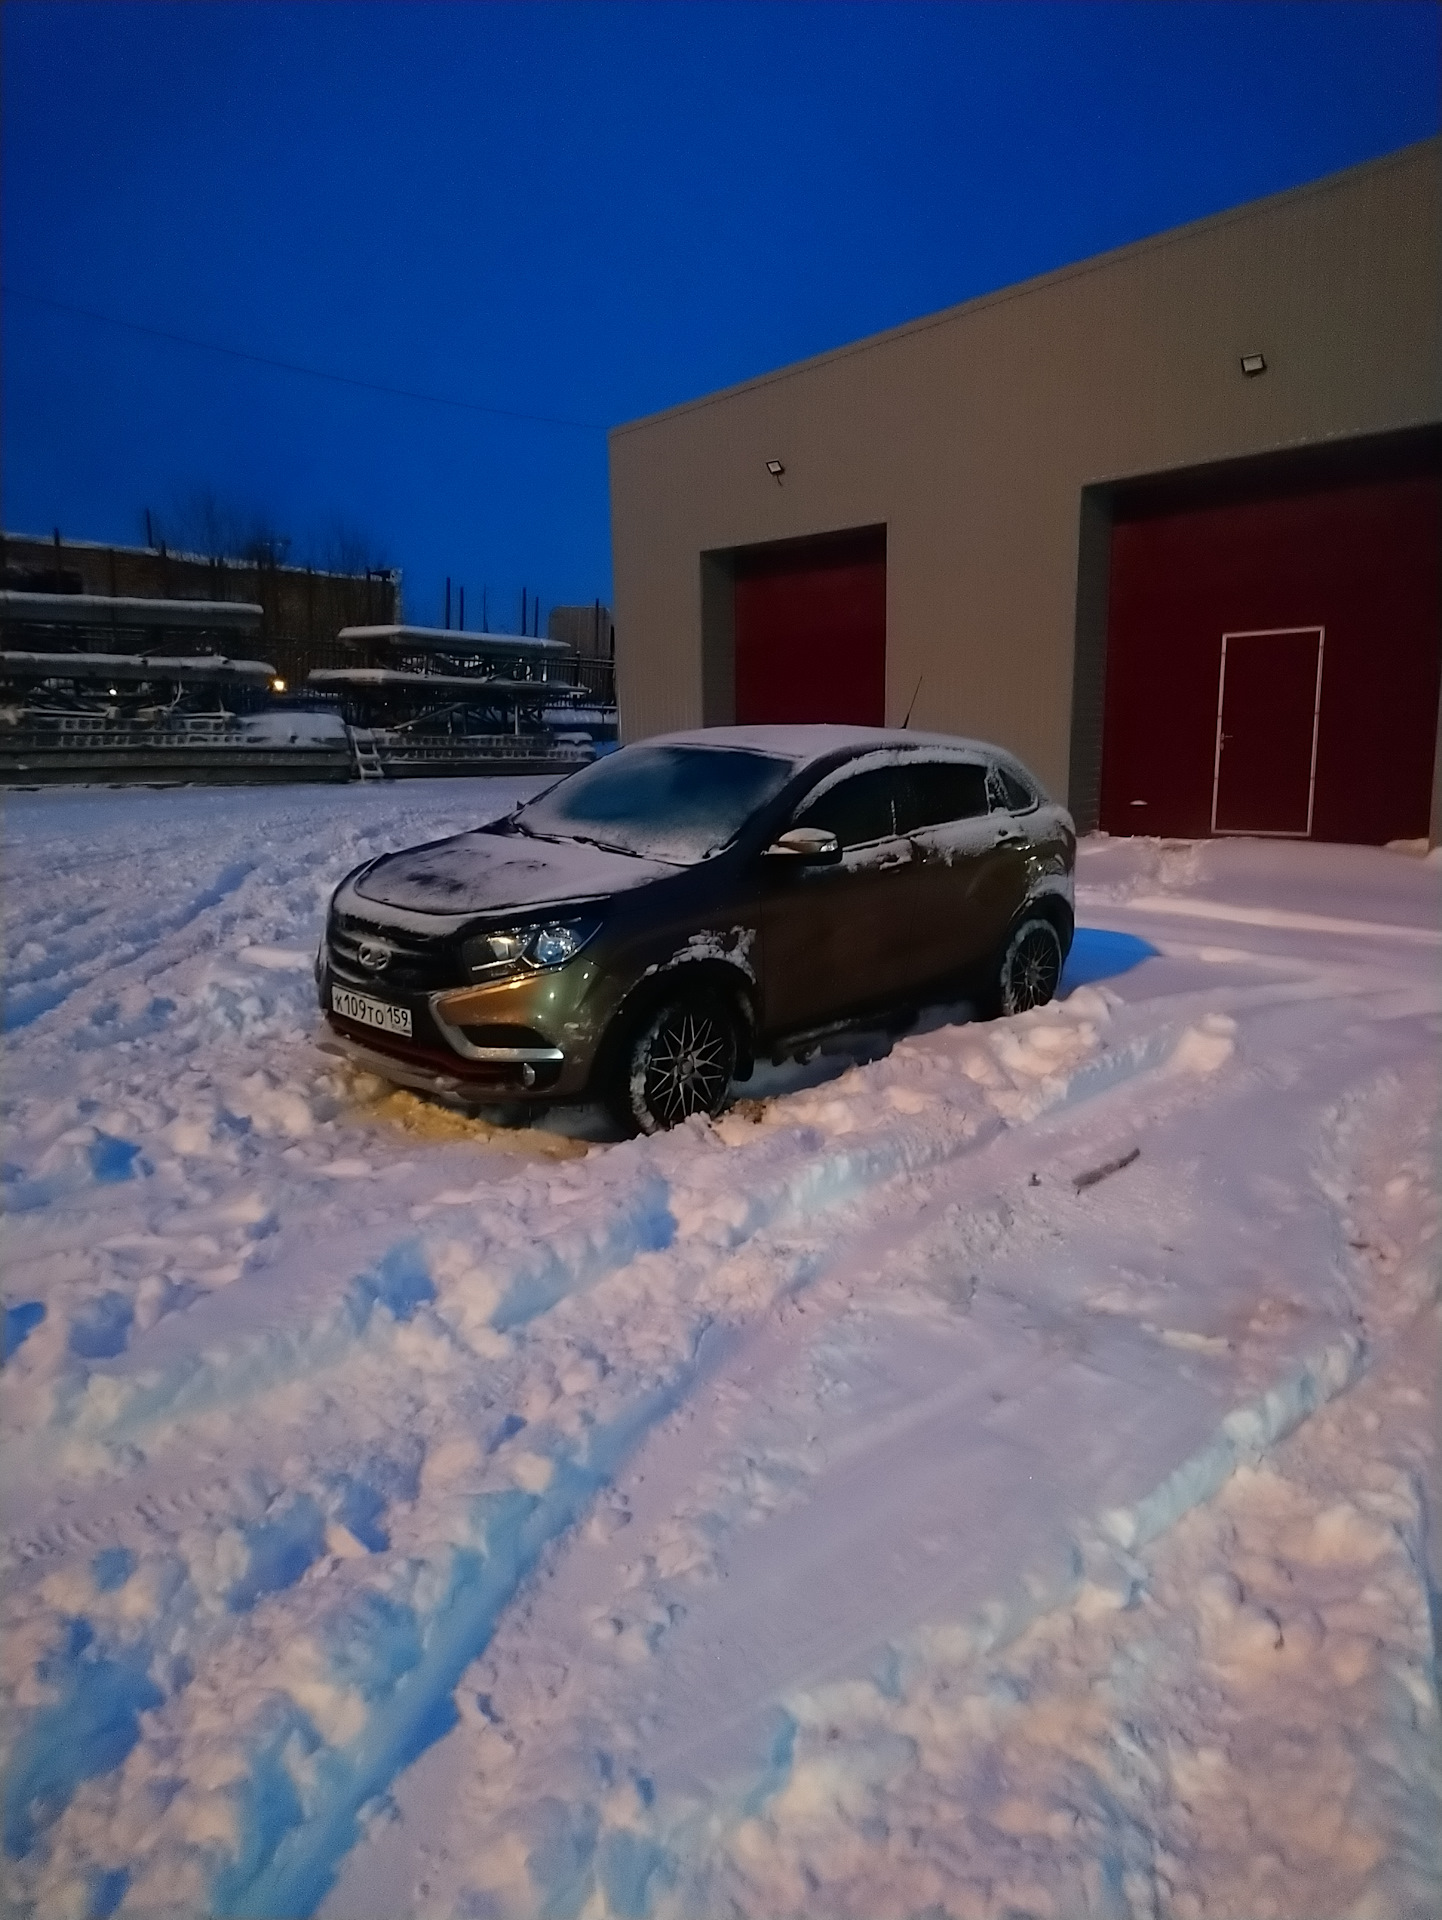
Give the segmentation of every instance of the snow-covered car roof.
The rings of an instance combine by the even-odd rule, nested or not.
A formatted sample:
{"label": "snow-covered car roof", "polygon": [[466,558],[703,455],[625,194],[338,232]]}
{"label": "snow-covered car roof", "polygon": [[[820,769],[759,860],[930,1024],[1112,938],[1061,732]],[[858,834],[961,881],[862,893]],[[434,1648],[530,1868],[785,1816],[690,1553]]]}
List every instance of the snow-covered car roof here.
{"label": "snow-covered car roof", "polygon": [[798,768],[838,752],[849,750],[861,752],[903,748],[944,748],[1012,759],[1016,757],[992,743],[964,737],[904,729],[821,723],[707,727],[648,737],[643,744],[727,747],[770,753],[791,760]]}

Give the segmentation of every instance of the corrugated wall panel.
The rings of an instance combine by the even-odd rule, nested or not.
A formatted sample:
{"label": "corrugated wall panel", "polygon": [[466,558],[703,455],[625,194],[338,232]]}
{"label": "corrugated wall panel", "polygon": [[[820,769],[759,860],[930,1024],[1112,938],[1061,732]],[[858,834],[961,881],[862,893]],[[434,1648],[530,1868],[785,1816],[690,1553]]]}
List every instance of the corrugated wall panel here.
{"label": "corrugated wall panel", "polygon": [[[1082,489],[1087,485],[1442,419],[1442,354],[1435,263],[1439,255],[1438,143],[1432,141],[1340,176],[1151,240],[612,434],[611,453],[620,697],[626,738],[702,719],[701,554],[867,524],[885,524],[888,538],[888,717],[898,720],[921,675],[916,723],[992,735],[1021,752],[1054,789],[1067,792],[1074,733],[1072,710]],[[1269,373],[1246,381],[1237,357],[1265,351]],[[765,471],[768,457],[787,465],[781,487]]]}

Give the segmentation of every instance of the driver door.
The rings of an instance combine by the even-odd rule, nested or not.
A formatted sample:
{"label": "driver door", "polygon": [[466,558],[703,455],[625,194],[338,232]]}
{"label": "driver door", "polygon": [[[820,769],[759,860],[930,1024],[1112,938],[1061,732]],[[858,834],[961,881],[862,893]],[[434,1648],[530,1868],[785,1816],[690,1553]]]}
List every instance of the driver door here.
{"label": "driver door", "polygon": [[761,895],[761,994],[764,1026],[769,1033],[799,1030],[904,997],[913,983],[913,957],[906,931],[916,853],[897,823],[901,768],[883,765],[843,776],[802,802],[787,826],[820,828],[835,833],[843,851],[840,863],[829,865],[766,863]]}

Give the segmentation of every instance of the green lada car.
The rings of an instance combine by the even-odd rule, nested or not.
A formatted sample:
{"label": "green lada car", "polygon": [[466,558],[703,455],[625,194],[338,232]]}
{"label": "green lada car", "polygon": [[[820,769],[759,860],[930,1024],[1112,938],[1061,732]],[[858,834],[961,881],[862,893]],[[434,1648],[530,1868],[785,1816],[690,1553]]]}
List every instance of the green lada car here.
{"label": "green lada car", "polygon": [[1073,936],[1075,826],[1014,757],[982,742],[906,731],[819,725],[717,728],[650,738],[586,766],[499,821],[364,863],[336,888],[317,960],[317,986],[332,1045],[378,1076],[473,1104],[603,1099],[626,1130],[653,1132],[697,1113],[715,1114],[758,1057],[787,1058],[847,1025],[895,1017],[930,1000],[966,996],[983,1014],[1018,1012],[1053,996]]}

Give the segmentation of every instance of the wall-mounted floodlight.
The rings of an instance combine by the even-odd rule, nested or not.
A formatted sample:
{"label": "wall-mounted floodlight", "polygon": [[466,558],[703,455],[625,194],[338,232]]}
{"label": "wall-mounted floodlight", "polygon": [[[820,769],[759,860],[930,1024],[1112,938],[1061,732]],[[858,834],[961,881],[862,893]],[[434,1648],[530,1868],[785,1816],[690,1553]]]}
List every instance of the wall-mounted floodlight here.
{"label": "wall-mounted floodlight", "polygon": [[1267,370],[1267,363],[1263,354],[1259,353],[1241,355],[1240,366],[1244,376],[1251,377],[1259,376]]}
{"label": "wall-mounted floodlight", "polygon": [[781,461],[774,459],[766,461],[766,470],[780,485],[786,468]]}

